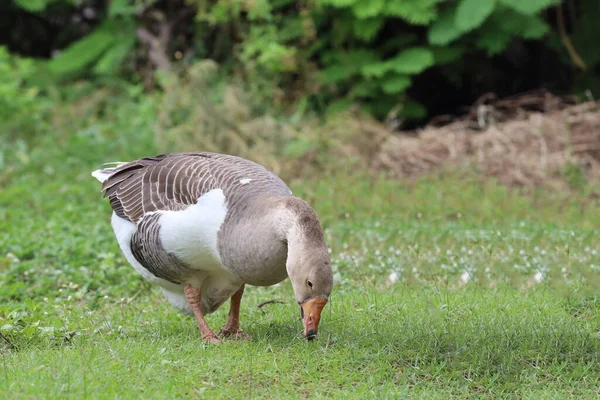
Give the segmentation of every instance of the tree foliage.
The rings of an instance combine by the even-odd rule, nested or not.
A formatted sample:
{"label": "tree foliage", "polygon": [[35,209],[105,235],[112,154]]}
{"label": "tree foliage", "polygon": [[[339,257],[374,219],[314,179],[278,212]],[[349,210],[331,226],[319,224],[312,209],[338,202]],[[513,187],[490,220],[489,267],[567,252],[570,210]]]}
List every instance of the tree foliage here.
{"label": "tree foliage", "polygon": [[[342,109],[357,103],[380,118],[395,108],[403,116],[423,115],[424,107],[409,99],[415,80],[432,69],[441,69],[453,83],[459,75],[469,80],[470,67],[460,62],[465,57],[482,62],[505,52],[514,41],[535,41],[562,53],[565,64],[570,63],[553,26],[559,0],[320,0],[298,2],[289,0],[179,0],[169,1],[114,0],[100,4],[70,0],[14,0],[13,13],[21,12],[47,19],[75,20],[74,15],[86,22],[85,28],[67,30],[56,43],[68,42],[62,47],[49,49],[54,55],[44,66],[56,79],[85,75],[103,76],[119,74],[130,79],[142,79],[151,84],[152,70],[171,70],[174,65],[183,65],[210,58],[229,68],[266,96],[273,84],[283,89],[291,100],[300,100],[318,111]],[[600,62],[591,39],[600,33],[594,18],[600,18],[600,11],[593,7],[594,0],[568,0],[580,3],[580,24],[570,27],[572,38],[593,70]],[[95,13],[92,19],[84,20],[90,9]]]}

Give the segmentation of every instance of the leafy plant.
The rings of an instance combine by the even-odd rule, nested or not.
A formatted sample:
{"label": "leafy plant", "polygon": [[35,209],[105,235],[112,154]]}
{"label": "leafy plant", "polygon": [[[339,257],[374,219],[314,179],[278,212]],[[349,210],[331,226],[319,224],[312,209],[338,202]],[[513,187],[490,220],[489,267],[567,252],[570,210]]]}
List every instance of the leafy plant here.
{"label": "leafy plant", "polygon": [[38,123],[48,108],[48,102],[40,93],[40,89],[28,82],[35,72],[35,62],[30,59],[12,56],[5,47],[0,46],[0,124],[8,140],[18,133],[22,138],[39,128]]}
{"label": "leafy plant", "polygon": [[[90,32],[66,47],[48,63],[48,70],[61,78],[90,74],[100,77],[121,74],[123,65],[137,68],[138,75],[124,75],[136,79],[142,74],[148,83],[148,71],[141,60],[155,68],[172,71],[171,64],[180,59],[186,67],[207,58],[217,61],[232,77],[244,79],[257,102],[269,104],[299,104],[304,111],[333,112],[344,111],[354,104],[382,119],[391,113],[400,118],[420,118],[427,113],[428,104],[419,104],[410,96],[422,89],[414,83],[430,69],[443,70],[442,74],[454,83],[461,74],[470,75],[469,66],[460,64],[460,58],[468,57],[476,62],[503,53],[514,40],[541,40],[549,36],[551,29],[544,10],[559,4],[559,0],[323,0],[297,2],[289,0],[195,0],[145,3],[135,0],[115,0],[95,8],[98,20]],[[573,29],[572,41],[591,71],[600,62],[593,48],[598,13],[594,0],[578,0],[581,15]],[[31,13],[48,13],[57,4],[80,7],[79,3],[69,0],[17,0],[16,4]],[[553,36],[548,44],[563,53],[561,39]],[[134,49],[141,49],[140,40],[148,52],[137,52],[133,63]],[[563,61],[568,64],[572,55],[564,54]]]}

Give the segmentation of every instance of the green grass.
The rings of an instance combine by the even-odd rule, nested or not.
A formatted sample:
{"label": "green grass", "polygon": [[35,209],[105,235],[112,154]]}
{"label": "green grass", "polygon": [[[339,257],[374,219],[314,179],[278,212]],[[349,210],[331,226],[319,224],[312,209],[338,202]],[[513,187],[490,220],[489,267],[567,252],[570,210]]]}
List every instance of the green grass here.
{"label": "green grass", "polygon": [[[242,302],[242,327],[254,338],[245,342],[228,341],[218,346],[203,345],[192,319],[173,311],[157,290],[140,279],[120,254],[109,225],[110,208],[88,172],[102,162],[152,154],[152,145],[138,147],[135,154],[121,144],[136,143],[136,132],[124,133],[117,144],[106,139],[104,134],[82,134],[57,145],[50,139],[30,149],[19,143],[4,153],[6,167],[0,177],[0,398],[169,398],[198,397],[215,398],[280,397],[395,398],[401,397],[446,398],[450,395],[461,398],[595,398],[600,396],[600,298],[596,295],[600,282],[600,213],[585,191],[567,194],[543,192],[522,194],[466,173],[444,173],[407,182],[396,182],[344,170],[335,176],[292,182],[293,191],[313,204],[323,223],[332,256],[336,283],[332,298],[324,312],[318,341],[302,341],[299,310],[287,281],[270,288],[248,288]],[[227,305],[207,319],[216,330],[226,321]],[[256,305],[270,299],[284,300],[283,304]],[[398,279],[393,285],[388,281],[392,272]]]}
{"label": "green grass", "polygon": [[[287,288],[249,290],[244,303],[243,326],[254,338],[247,342],[226,342],[219,346],[204,345],[199,340],[194,322],[175,313],[164,302],[149,294],[132,301],[99,300],[93,309],[87,303],[62,300],[48,308],[65,318],[73,332],[55,332],[53,338],[22,345],[19,351],[9,351],[3,358],[3,373],[0,379],[6,397],[45,394],[54,398],[109,397],[131,397],[168,398],[194,396],[243,398],[264,397],[392,397],[402,394],[442,396],[449,393],[465,396],[485,395],[489,396],[524,395],[539,399],[543,395],[597,397],[600,377],[598,358],[598,302],[587,314],[575,316],[546,289],[525,294],[509,289],[486,291],[474,288],[457,293],[430,287],[417,289],[400,286],[382,292],[374,288],[350,289],[336,295],[326,310],[320,338],[312,344],[301,340],[298,307],[290,302],[256,308],[259,300],[272,297],[284,298],[291,293]],[[224,322],[224,312],[208,319],[216,327]]]}

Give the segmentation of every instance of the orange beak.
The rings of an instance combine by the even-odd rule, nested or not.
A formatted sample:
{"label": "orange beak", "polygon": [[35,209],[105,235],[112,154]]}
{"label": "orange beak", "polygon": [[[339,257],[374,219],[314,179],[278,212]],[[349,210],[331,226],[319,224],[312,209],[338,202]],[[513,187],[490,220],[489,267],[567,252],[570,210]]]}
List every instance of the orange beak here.
{"label": "orange beak", "polygon": [[327,302],[327,299],[321,298],[313,298],[301,304],[301,309],[304,327],[304,334],[307,340],[311,340],[315,338],[318,331],[318,327],[320,320],[321,313],[323,309]]}

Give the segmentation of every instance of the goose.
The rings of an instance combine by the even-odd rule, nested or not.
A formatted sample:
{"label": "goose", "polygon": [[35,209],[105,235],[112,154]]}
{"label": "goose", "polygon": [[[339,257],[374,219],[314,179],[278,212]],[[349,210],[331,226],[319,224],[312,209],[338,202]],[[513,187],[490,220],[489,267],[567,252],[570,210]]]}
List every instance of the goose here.
{"label": "goose", "polygon": [[[316,337],[323,309],[332,291],[333,279],[330,257],[319,220],[307,202],[293,195],[288,186],[275,174],[259,164],[236,156],[206,152],[163,154],[127,162],[109,163],[91,174],[102,183],[103,197],[109,199],[112,210],[111,224],[121,250],[127,260],[142,277],[158,285],[168,302],[177,310],[195,316],[203,343],[220,343],[223,337],[243,339],[250,338],[240,327],[240,305],[245,285],[270,286],[290,278],[295,300],[300,306],[305,338],[310,340]],[[217,335],[206,323],[205,316],[216,311],[227,299],[231,299],[227,321]]]}

